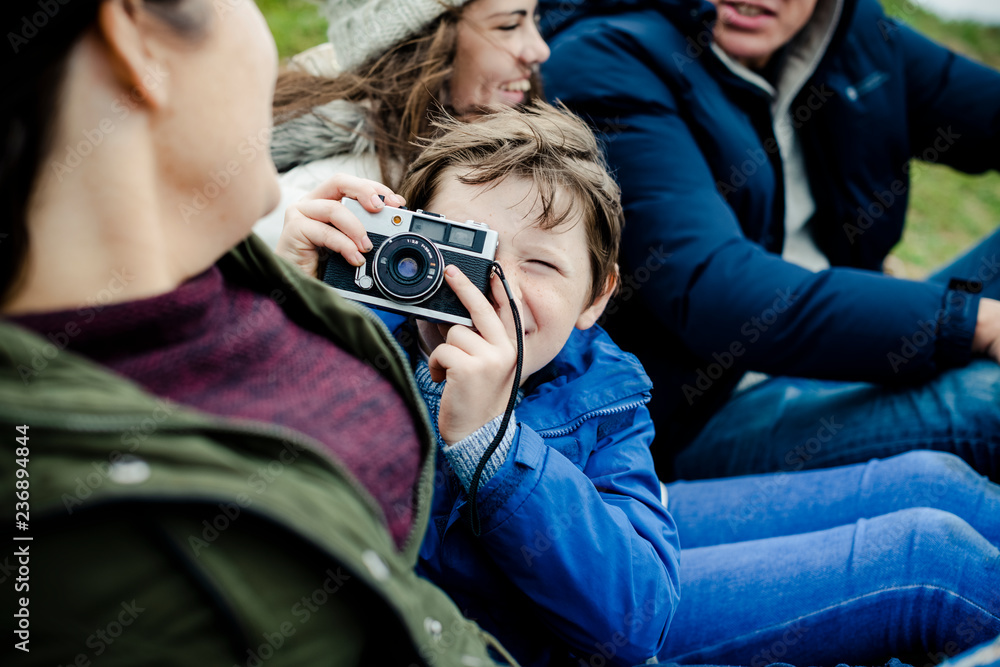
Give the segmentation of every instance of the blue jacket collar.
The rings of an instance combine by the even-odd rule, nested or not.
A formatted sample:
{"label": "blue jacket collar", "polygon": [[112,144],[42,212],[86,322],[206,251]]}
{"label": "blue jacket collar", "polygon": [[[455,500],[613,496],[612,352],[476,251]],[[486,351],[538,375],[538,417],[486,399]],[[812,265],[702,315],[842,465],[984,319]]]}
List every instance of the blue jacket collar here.
{"label": "blue jacket collar", "polygon": [[602,328],[596,325],[586,331],[574,330],[565,346],[554,360],[531,377],[524,387],[525,398],[517,407],[518,420],[531,424],[533,429],[539,432],[569,426],[593,413],[607,411],[633,403],[644,404],[649,400],[652,383],[636,357],[620,349]]}
{"label": "blue jacket collar", "polygon": [[[574,329],[569,339],[555,359],[532,376],[522,388],[524,397],[516,407],[518,420],[529,424],[538,432],[567,427],[581,422],[593,413],[613,410],[633,403],[644,404],[649,401],[652,383],[636,356],[621,350],[600,326],[596,325],[585,331]],[[420,353],[417,347],[415,327],[405,316],[376,309],[375,313],[386,324],[409,355],[414,366]]]}

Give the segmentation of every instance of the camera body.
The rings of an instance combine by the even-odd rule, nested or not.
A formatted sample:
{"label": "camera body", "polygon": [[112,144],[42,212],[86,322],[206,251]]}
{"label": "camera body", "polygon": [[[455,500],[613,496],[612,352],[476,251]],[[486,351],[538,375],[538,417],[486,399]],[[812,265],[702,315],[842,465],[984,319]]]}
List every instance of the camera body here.
{"label": "camera body", "polygon": [[498,234],[484,224],[468,221],[463,223],[447,220],[441,214],[403,208],[385,207],[377,213],[369,213],[356,200],[345,197],[342,202],[363,224],[373,245],[372,250],[364,254],[367,263],[360,267],[351,266],[339,253],[329,255],[321,279],[346,298],[399,313],[414,315],[422,319],[472,326],[472,320],[454,292],[443,280],[444,268],[450,264],[457,266],[481,292],[488,295],[492,267],[498,242]]}

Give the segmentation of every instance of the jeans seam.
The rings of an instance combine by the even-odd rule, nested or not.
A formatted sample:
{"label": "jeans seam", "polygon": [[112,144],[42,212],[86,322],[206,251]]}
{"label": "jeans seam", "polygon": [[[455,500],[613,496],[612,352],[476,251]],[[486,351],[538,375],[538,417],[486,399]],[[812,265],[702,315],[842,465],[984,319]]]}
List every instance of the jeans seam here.
{"label": "jeans seam", "polygon": [[[921,450],[944,451],[950,453],[955,453],[955,444],[963,443],[973,447],[1000,443],[1000,436],[996,437],[973,432],[968,435],[952,434],[947,437],[939,437],[930,439],[922,438],[917,435],[898,438],[887,441],[884,436],[875,429],[866,434],[852,438],[853,443],[858,446],[850,449],[842,449],[823,457],[816,455],[810,461],[811,467],[816,467],[815,463],[831,463],[838,464],[839,460],[857,450],[862,449],[873,443],[879,443],[882,448],[893,447],[904,447],[904,451]],[[883,455],[875,458],[887,458]]]}

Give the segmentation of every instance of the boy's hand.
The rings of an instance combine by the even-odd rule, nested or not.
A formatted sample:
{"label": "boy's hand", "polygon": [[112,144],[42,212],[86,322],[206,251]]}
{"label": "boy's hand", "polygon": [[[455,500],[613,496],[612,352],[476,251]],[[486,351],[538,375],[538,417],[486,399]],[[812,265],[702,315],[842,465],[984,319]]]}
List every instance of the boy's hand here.
{"label": "boy's hand", "polygon": [[432,379],[437,382],[447,379],[439,410],[438,423],[440,434],[446,444],[454,444],[471,434],[505,411],[510,396],[517,356],[513,318],[507,297],[500,280],[495,274],[491,278],[491,288],[496,308],[457,267],[449,265],[445,271],[445,279],[471,315],[476,330],[460,325],[451,325],[445,335],[445,342],[437,346],[430,355],[429,364]]}
{"label": "boy's hand", "polygon": [[[326,248],[341,255],[352,265],[359,266],[365,263],[361,253],[370,250],[372,245],[360,220],[338,201],[344,197],[356,198],[367,211],[377,212],[386,205],[403,206],[406,200],[381,183],[344,174],[336,174],[287,209],[283,228],[275,252],[295,264],[309,276],[316,276],[319,262],[319,248]],[[386,199],[385,204],[378,198],[381,193]]]}

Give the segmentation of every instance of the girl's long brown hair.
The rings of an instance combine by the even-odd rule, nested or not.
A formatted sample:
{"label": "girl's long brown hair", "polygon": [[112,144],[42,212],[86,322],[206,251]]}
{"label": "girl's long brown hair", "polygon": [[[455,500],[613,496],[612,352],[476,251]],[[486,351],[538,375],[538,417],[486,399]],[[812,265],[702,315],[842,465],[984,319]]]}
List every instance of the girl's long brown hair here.
{"label": "girl's long brown hair", "polygon": [[[338,99],[363,103],[367,110],[370,129],[383,179],[392,188],[398,188],[406,167],[420,150],[416,140],[430,136],[433,130],[432,119],[444,114],[456,115],[447,103],[447,86],[453,71],[457,40],[457,27],[463,9],[449,7],[441,17],[422,32],[392,47],[389,51],[354,70],[329,78],[289,69],[279,74],[274,101],[274,123],[279,124],[310,112],[314,108]],[[541,96],[540,78],[535,73],[527,97],[529,101]]]}

